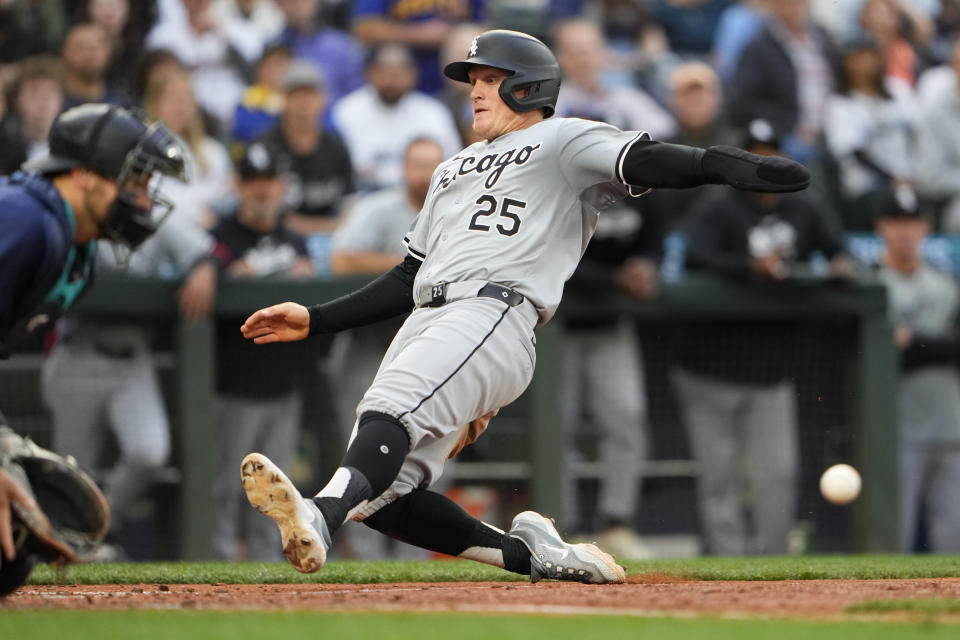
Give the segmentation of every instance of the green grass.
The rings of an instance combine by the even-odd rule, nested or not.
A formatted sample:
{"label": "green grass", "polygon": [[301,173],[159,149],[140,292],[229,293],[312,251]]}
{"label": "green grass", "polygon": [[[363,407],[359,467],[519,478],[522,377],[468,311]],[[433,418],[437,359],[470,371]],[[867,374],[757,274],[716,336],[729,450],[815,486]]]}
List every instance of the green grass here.
{"label": "green grass", "polygon": [[[466,640],[521,638],[531,640],[668,638],[672,640],[764,640],[775,637],[779,640],[895,640],[908,639],[936,640],[958,637],[957,626],[940,617],[960,612],[960,602],[953,600],[876,600],[851,607],[848,612],[869,615],[897,612],[917,613],[906,621],[814,621],[781,619],[607,615],[504,615],[465,613],[350,613],[303,611],[248,611],[148,610],[68,611],[41,609],[32,611],[0,610],[0,638],[22,640],[37,638],[84,640],[102,640],[106,637],[192,640],[247,637],[261,639],[304,637],[423,640],[441,632],[443,636]],[[142,563],[83,565],[56,572],[46,566],[37,568],[31,577],[32,584],[184,583],[273,583],[318,582],[359,583],[422,581],[526,580],[493,568],[466,561],[402,562],[340,562],[331,562],[319,573],[310,577],[297,573],[284,563]],[[707,580],[781,580],[786,579],[960,577],[960,556],[861,556],[808,556],[761,558],[712,558],[628,563],[628,575],[655,574]]]}
{"label": "green grass", "polygon": [[960,556],[916,555],[828,555],[820,556],[753,557],[749,558],[702,558],[627,564],[628,574],[658,572],[704,580],[798,580],[821,579],[875,579],[960,577]]}
{"label": "green grass", "polygon": [[29,581],[34,584],[129,584],[138,583],[205,584],[215,583],[236,584],[337,583],[349,584],[369,583],[527,580],[524,576],[514,575],[489,566],[467,561],[398,562],[375,562],[342,561],[327,563],[321,572],[311,575],[298,573],[286,563],[232,563],[220,562],[198,563],[125,563],[76,565],[57,571],[47,566],[36,567]]}
{"label": "green grass", "polygon": [[960,614],[960,600],[948,599],[919,599],[915,600],[899,599],[886,599],[882,600],[870,600],[850,606],[845,610],[850,613],[880,613],[901,612],[927,614]]}
{"label": "green grass", "polygon": [[[366,562],[344,561],[329,563],[316,575],[301,575],[284,563],[128,563],[79,565],[57,572],[47,566],[37,567],[31,577],[32,584],[121,584],[144,583],[196,584],[223,583],[231,584],[254,583],[363,583],[526,580],[527,578],[474,562],[452,560],[420,562]],[[738,558],[703,558],[626,563],[628,575],[653,573],[702,580],[880,579],[935,577],[960,577],[960,556],[901,555],[863,555],[859,556],[805,556]]]}
{"label": "green grass", "polygon": [[36,638],[83,640],[102,640],[106,638],[135,638],[188,640],[301,638],[389,638],[393,640],[419,640],[451,637],[460,640],[480,640],[516,638],[531,640],[668,638],[672,640],[759,640],[774,637],[780,640],[895,640],[910,638],[937,640],[957,637],[957,627],[932,623],[815,622],[756,620],[734,620],[710,618],[673,619],[657,617],[521,615],[499,616],[458,613],[442,614],[386,614],[380,613],[348,614],[309,612],[237,612],[193,611],[177,612],[144,610],[140,611],[5,611],[0,614],[0,637],[21,640]]}

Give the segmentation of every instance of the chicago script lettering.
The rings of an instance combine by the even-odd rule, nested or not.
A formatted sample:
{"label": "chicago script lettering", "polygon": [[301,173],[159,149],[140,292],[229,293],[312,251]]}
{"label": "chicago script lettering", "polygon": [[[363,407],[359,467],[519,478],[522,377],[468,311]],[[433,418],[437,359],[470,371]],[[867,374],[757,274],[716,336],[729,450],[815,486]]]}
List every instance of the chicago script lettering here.
{"label": "chicago script lettering", "polygon": [[534,146],[529,145],[518,149],[514,148],[497,154],[490,154],[480,157],[472,156],[464,158],[460,161],[459,167],[452,167],[443,170],[437,182],[434,193],[446,188],[455,181],[457,177],[473,173],[480,175],[489,172],[484,183],[486,188],[491,188],[498,182],[504,171],[511,164],[519,166],[525,164],[534,152],[542,146],[538,144]]}

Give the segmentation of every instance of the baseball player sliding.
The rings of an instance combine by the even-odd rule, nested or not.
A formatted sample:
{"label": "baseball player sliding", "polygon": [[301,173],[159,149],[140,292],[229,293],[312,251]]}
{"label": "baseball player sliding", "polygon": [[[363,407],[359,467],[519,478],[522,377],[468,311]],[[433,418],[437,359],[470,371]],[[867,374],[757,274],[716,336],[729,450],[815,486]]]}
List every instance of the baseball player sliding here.
{"label": "baseball player sliding", "polygon": [[517,31],[486,31],[473,41],[466,60],[447,65],[443,72],[453,80],[470,83],[476,133],[482,138],[436,168],[424,207],[404,241],[407,253],[403,262],[368,285],[344,297],[310,307],[287,301],[255,312],[241,328],[243,335],[259,344],[295,340],[370,323],[413,310],[393,340],[373,382],[356,409],[358,418],[343,460],[327,485],[314,498],[303,498],[280,469],[260,453],[250,453],[241,464],[242,481],[251,504],[278,524],[286,557],[298,571],[309,573],[322,568],[334,532],[350,517],[395,538],[434,551],[491,564],[519,574],[589,583],[623,582],[626,574],[613,557],[593,545],[564,543],[550,519],[529,510],[518,514],[507,533],[469,516],[457,504],[427,488],[441,473],[445,462],[480,435],[499,408],[515,400],[530,383],[536,360],[534,328],[549,321],[559,304],[564,283],[575,268],[604,208],[652,187],[685,188],[714,182],[754,191],[783,192],[806,188],[810,175],[801,165],[779,157],[760,157],[732,147],[697,148],[653,142],[647,134],[580,119],[552,118],[560,84],[560,70],[552,53],[541,41]]}

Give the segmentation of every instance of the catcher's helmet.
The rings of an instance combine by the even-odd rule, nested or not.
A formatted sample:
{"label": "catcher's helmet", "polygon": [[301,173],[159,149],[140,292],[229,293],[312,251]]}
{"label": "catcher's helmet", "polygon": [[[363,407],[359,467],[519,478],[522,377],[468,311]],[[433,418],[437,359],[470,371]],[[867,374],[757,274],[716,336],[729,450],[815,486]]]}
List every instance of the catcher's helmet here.
{"label": "catcher's helmet", "polygon": [[[151,210],[136,204],[136,198],[127,190],[129,179],[145,184],[161,174],[185,181],[185,148],[163,123],[146,124],[129,110],[114,105],[91,103],[71,108],[58,116],[51,127],[48,154],[25,163],[22,169],[48,175],[59,174],[75,168],[84,168],[117,182],[120,191],[104,224],[103,235],[133,249],[151,234],[162,219],[152,220]],[[171,205],[159,196],[159,180],[153,180],[149,192],[151,205],[161,205],[169,211]]]}
{"label": "catcher's helmet", "polygon": [[182,179],[184,170],[183,151],[163,124],[156,124],[149,127],[130,111],[114,105],[91,103],[72,108],[59,115],[52,125],[49,137],[49,153],[24,164],[25,170],[48,174],[59,173],[74,168],[87,168],[107,178],[116,180],[120,175],[129,153],[134,152],[153,160],[153,169]]}
{"label": "catcher's helmet", "polygon": [[[546,45],[536,38],[520,32],[507,30],[492,30],[483,33],[473,40],[466,60],[449,63],[444,69],[444,74],[453,80],[470,83],[468,72],[472,65],[484,65],[508,71],[512,74],[504,79],[499,88],[499,95],[510,108],[519,112],[542,109],[546,118],[554,115],[561,79],[560,67],[554,55]],[[525,97],[516,97],[515,91],[527,87],[531,93]]]}

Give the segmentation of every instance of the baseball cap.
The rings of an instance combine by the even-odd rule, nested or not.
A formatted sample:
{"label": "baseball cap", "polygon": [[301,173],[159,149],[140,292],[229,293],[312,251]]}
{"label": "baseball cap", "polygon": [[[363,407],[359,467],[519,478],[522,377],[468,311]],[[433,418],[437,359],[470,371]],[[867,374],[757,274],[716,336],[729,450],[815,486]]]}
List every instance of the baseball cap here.
{"label": "baseball cap", "polygon": [[757,146],[768,146],[779,150],[781,147],[781,141],[780,136],[773,124],[767,120],[760,117],[750,121],[742,133],[740,147],[747,150]]}
{"label": "baseball cap", "polygon": [[325,88],[324,80],[321,72],[314,64],[305,60],[293,60],[290,64],[283,76],[281,83],[283,91],[288,92],[300,89],[310,89],[316,91],[323,91]]}
{"label": "baseball cap", "polygon": [[883,190],[877,201],[876,218],[881,219],[921,220],[926,219],[919,205],[916,193],[908,185],[901,185]]}
{"label": "baseball cap", "polygon": [[241,180],[246,181],[261,178],[275,178],[282,174],[282,168],[280,158],[269,149],[264,143],[254,142],[247,146],[239,163],[238,173]]}

